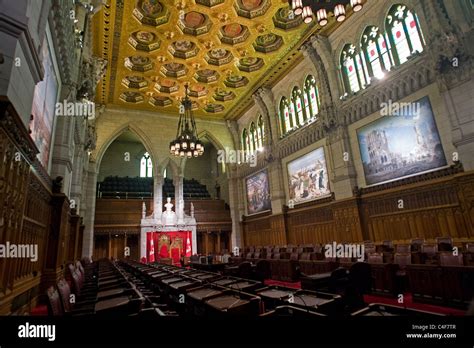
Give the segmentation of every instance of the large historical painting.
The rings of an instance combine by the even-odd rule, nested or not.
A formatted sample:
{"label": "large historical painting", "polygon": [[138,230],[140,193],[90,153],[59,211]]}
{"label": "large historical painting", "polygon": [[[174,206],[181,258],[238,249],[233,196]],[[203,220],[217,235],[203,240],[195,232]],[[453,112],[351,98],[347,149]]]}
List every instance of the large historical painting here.
{"label": "large historical painting", "polygon": [[269,185],[268,174],[266,170],[254,174],[246,179],[247,203],[248,213],[249,215],[271,210],[271,203]]}
{"label": "large historical painting", "polygon": [[51,141],[53,124],[58,91],[58,81],[53,64],[47,39],[45,39],[42,46],[41,55],[44,72],[44,78],[35,86],[34,97],[32,107],[32,112],[33,119],[30,125],[31,133],[32,138],[39,150],[38,159],[45,169],[48,170],[48,163],[51,150]]}
{"label": "large historical painting", "polygon": [[287,167],[288,171],[288,177],[289,199],[295,204],[320,198],[331,194],[329,186],[328,173],[323,146],[299,158],[288,163]]}
{"label": "large historical painting", "polygon": [[405,113],[397,111],[397,115],[386,116],[357,130],[360,151],[367,185],[376,184],[401,178],[432,170],[447,165],[447,163],[434,117],[428,96],[409,104],[413,112]]}

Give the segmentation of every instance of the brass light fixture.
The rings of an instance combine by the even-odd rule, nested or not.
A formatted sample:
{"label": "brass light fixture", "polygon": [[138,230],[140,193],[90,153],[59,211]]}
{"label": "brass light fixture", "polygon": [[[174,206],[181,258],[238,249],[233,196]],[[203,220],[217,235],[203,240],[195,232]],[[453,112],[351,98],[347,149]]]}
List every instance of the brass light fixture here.
{"label": "brass light fixture", "polygon": [[292,7],[294,14],[298,16],[301,15],[305,23],[311,23],[313,20],[313,15],[315,15],[319,25],[323,27],[328,24],[328,14],[332,13],[338,22],[343,22],[346,18],[346,5],[350,4],[354,12],[359,12],[363,7],[362,0],[292,0]]}
{"label": "brass light fixture", "polygon": [[204,147],[198,137],[196,125],[192,109],[192,102],[189,98],[188,92],[189,86],[185,83],[185,97],[182,99],[179,112],[179,120],[176,137],[174,140],[170,142],[170,154],[183,158],[185,157],[189,158],[201,156],[204,152]]}

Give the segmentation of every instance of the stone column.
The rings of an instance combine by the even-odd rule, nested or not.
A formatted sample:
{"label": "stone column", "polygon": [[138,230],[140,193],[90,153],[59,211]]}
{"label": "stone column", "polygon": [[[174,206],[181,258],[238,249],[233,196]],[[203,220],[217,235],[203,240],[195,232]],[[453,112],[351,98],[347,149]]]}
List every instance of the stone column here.
{"label": "stone column", "polygon": [[280,159],[276,159],[268,165],[268,171],[270,186],[270,191],[272,210],[273,215],[281,214],[283,211],[283,205],[288,205],[283,178],[283,170],[282,165]]}
{"label": "stone column", "polygon": [[82,187],[83,165],[85,155],[82,148],[82,144],[79,144],[78,148],[76,148],[75,153],[73,166],[72,177],[71,191],[70,196],[72,201],[73,200],[75,204],[75,207],[79,213],[81,208],[82,192]]}
{"label": "stone column", "polygon": [[266,130],[265,145],[271,148],[273,144],[278,143],[279,137],[278,112],[275,106],[276,105],[273,93],[271,89],[262,87],[257,90],[257,91],[253,96],[255,103],[258,107],[265,120]]}
{"label": "stone column", "polygon": [[154,178],[153,202],[154,206],[153,207],[153,216],[155,220],[161,221],[163,202],[163,194],[162,190],[164,181],[163,175],[160,173],[155,173]]}
{"label": "stone column", "polygon": [[[230,247],[232,252],[234,247],[241,247],[242,243],[241,217],[244,213],[244,206],[243,201],[244,197],[240,188],[240,180],[232,174],[228,179],[229,191],[229,199],[230,213],[232,222],[231,243]],[[236,170],[234,169],[229,166],[229,170]]]}
{"label": "stone column", "polygon": [[354,164],[354,160],[351,149],[349,137],[346,126],[338,126],[328,130],[327,144],[327,149],[328,153],[327,160],[330,161],[330,179],[332,186],[331,188],[335,195],[336,200],[353,197],[353,189],[357,184],[357,175]]}
{"label": "stone column", "polygon": [[184,203],[183,182],[183,176],[184,175],[180,174],[179,175],[175,175],[173,179],[173,182],[175,186],[175,211],[177,216],[178,222],[178,224],[182,224],[184,223],[183,218],[184,220]]}
{"label": "stone column", "polygon": [[73,139],[74,125],[74,116],[58,116],[56,119],[56,124],[53,138],[54,140],[54,145],[52,149],[51,172],[51,177],[55,178],[59,176],[63,177],[63,183],[62,192],[68,196],[70,195],[70,190],[72,179],[73,160],[75,152],[75,148]]}
{"label": "stone column", "polygon": [[86,207],[84,221],[85,227],[83,240],[83,244],[82,257],[92,257],[93,253],[94,231],[95,216],[96,194],[96,190],[98,174],[95,162],[89,161],[88,176],[87,184],[86,189],[86,198],[85,196]]}
{"label": "stone column", "polygon": [[319,116],[321,123],[324,127],[330,127],[338,123],[336,106],[340,103],[338,90],[337,75],[335,72],[335,67],[331,60],[325,59],[315,47],[320,47],[321,51],[329,50],[329,43],[313,37],[312,40],[304,44],[301,48],[305,57],[308,57],[315,67],[317,72],[316,78],[321,100],[321,106]]}

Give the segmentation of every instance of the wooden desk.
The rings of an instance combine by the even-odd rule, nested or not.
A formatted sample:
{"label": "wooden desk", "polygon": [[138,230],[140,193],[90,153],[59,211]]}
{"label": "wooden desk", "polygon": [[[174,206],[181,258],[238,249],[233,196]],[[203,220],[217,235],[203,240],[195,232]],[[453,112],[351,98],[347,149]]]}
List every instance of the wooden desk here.
{"label": "wooden desk", "polygon": [[108,290],[98,292],[97,296],[99,301],[103,300],[110,297],[114,297],[116,296],[124,293],[126,289],[124,288],[118,288],[114,289]]}
{"label": "wooden desk", "polygon": [[121,297],[113,298],[110,299],[98,302],[95,306],[95,311],[98,312],[107,310],[121,306],[125,305],[129,303],[129,298],[125,296]]}
{"label": "wooden desk", "polygon": [[203,270],[210,272],[222,272],[226,266],[229,264],[223,263],[201,264],[202,263],[200,263],[190,263],[190,266],[193,268]]}

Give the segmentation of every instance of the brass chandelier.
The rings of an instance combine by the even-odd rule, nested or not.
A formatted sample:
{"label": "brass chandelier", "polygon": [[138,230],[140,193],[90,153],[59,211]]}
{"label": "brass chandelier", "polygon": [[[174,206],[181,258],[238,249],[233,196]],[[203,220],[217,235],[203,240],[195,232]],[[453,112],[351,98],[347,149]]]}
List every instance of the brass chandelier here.
{"label": "brass chandelier", "polygon": [[349,2],[354,12],[359,12],[363,7],[362,0],[292,0],[292,9],[295,15],[301,15],[305,23],[311,23],[313,20],[313,15],[315,15],[319,25],[323,27],[328,24],[328,14],[332,12],[337,22],[343,22],[346,18],[346,6]]}
{"label": "brass chandelier", "polygon": [[189,158],[201,156],[204,152],[204,147],[198,137],[196,125],[192,109],[192,103],[188,95],[188,84],[185,84],[185,96],[181,102],[179,114],[179,121],[175,140],[170,142],[170,154],[174,154],[175,156],[183,158],[185,157]]}

